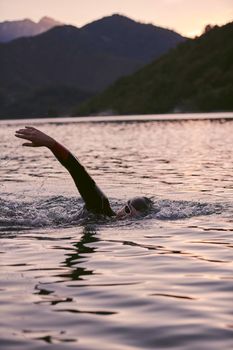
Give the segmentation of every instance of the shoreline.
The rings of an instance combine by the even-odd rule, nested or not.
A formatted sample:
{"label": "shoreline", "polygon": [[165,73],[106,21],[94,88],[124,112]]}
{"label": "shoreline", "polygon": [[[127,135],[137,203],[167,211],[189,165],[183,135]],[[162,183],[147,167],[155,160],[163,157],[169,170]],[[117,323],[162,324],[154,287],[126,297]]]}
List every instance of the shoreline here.
{"label": "shoreline", "polygon": [[233,120],[233,112],[212,112],[208,113],[190,113],[164,114],[142,115],[134,115],[112,116],[96,116],[74,117],[68,117],[46,118],[33,118],[11,119],[4,119],[0,120],[0,125],[19,125],[27,123],[34,124],[42,124],[46,123],[53,124],[74,123],[101,122],[141,122],[139,121],[146,122],[155,121],[163,122],[172,121],[176,122],[183,121],[209,120]]}

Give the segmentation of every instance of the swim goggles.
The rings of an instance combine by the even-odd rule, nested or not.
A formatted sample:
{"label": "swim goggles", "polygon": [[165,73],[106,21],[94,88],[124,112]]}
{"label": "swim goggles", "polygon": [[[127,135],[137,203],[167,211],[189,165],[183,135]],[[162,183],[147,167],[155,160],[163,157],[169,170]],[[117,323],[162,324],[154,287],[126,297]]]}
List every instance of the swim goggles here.
{"label": "swim goggles", "polygon": [[126,205],[124,208],[124,210],[126,214],[130,214],[131,212],[131,208],[128,206],[130,205]]}
{"label": "swim goggles", "polygon": [[139,212],[132,204],[129,200],[127,203],[127,205],[125,205],[124,210],[126,214],[138,214]]}

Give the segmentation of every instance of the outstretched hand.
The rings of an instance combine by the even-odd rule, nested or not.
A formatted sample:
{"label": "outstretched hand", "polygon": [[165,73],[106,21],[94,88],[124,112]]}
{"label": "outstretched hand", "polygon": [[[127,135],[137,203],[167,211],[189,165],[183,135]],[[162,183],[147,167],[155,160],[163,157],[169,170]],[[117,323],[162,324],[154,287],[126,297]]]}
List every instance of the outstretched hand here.
{"label": "outstretched hand", "polygon": [[46,134],[35,128],[26,126],[24,129],[20,129],[16,131],[15,136],[19,138],[24,139],[31,142],[29,142],[23,143],[23,146],[32,147],[40,147],[44,146],[46,147],[50,147],[54,144],[55,140]]}

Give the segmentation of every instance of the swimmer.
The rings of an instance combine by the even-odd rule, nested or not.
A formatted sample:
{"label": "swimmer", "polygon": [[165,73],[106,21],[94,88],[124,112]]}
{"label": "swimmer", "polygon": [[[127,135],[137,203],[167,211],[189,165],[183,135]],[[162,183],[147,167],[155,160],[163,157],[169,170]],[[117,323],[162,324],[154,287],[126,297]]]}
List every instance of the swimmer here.
{"label": "swimmer", "polygon": [[85,204],[87,211],[97,214],[101,214],[110,217],[115,217],[121,219],[132,217],[137,217],[148,212],[152,205],[152,201],[146,197],[136,197],[130,200],[119,210],[115,213],[111,207],[108,199],[104,193],[100,189],[92,178],[76,157],[62,145],[60,144],[54,139],[48,135],[33,127],[26,126],[25,128],[16,131],[15,136],[28,141],[22,145],[28,147],[47,147],[54,155],[57,159],[68,171],[72,177],[77,188]]}

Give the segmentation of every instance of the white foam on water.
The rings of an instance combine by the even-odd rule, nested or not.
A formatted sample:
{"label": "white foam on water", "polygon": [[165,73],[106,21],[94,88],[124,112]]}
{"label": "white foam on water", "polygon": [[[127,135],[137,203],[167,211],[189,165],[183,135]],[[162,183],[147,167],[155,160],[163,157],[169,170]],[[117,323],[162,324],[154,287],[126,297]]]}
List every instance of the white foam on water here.
{"label": "white foam on water", "polygon": [[[24,201],[4,199],[0,199],[0,231],[9,230],[18,230],[34,228],[53,227],[64,227],[68,225],[78,225],[83,223],[83,219],[90,220],[96,222],[100,222],[100,218],[93,215],[84,215],[83,209],[83,203],[80,198],[59,196],[53,196],[46,199],[43,199],[31,201]],[[224,205],[220,204],[206,203],[187,201],[178,201],[166,199],[155,201],[152,209],[147,218],[162,220],[175,220],[189,218],[196,216],[216,214],[221,213],[224,209]],[[114,203],[118,206],[122,205],[119,201]],[[103,219],[102,217],[101,223],[103,223]]]}

